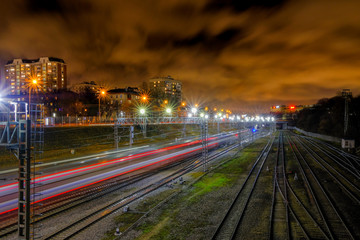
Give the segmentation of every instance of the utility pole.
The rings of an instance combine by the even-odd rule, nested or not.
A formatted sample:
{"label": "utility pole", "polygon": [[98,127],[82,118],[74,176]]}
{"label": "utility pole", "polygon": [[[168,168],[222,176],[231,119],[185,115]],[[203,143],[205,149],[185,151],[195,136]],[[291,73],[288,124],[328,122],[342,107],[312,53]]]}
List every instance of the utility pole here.
{"label": "utility pole", "polygon": [[114,144],[117,151],[119,147],[118,144],[119,146],[119,139],[118,132],[119,124],[118,126],[117,122],[115,122],[114,127]]}
{"label": "utility pole", "polygon": [[132,124],[129,129],[130,130],[129,137],[129,147],[131,148],[133,143],[134,135],[134,127]]}
{"label": "utility pole", "polygon": [[241,150],[242,146],[242,142],[241,127],[241,122],[238,122],[237,126],[238,124],[238,136],[239,146],[239,150]]}
{"label": "utility pole", "polygon": [[201,135],[202,151],[203,164],[204,172],[208,171],[207,170],[208,151],[208,121],[205,119],[201,119],[200,122]]}
{"label": "utility pole", "polygon": [[30,186],[31,182],[31,120],[19,120],[19,128],[18,151],[17,155],[19,160],[18,185],[18,234],[19,240],[26,240],[30,239],[30,207],[31,197],[30,199],[31,190]]}
{"label": "utility pole", "polygon": [[352,92],[351,94],[350,89],[343,89],[342,94],[342,95],[345,99],[345,104],[344,121],[344,137],[346,138],[348,136],[349,112],[349,107],[350,97],[352,96]]}
{"label": "utility pole", "polygon": [[[31,192],[31,179],[32,173],[36,173],[35,164],[39,164],[39,162],[35,162],[36,157],[40,157],[42,153],[43,141],[43,126],[44,122],[42,105],[33,103],[31,109],[28,103],[22,102],[10,102],[2,101],[5,111],[1,112],[2,120],[0,124],[3,136],[0,140],[0,145],[13,151],[19,162],[18,175],[18,239],[23,240],[27,240],[35,237],[35,232],[31,233],[31,226],[35,216],[35,205],[31,205],[31,201],[35,201],[35,196],[40,194],[35,192],[35,188],[37,184],[33,183],[33,189],[34,193],[32,199]],[[32,171],[32,162],[34,170]],[[31,207],[33,207],[33,211],[31,211]]]}

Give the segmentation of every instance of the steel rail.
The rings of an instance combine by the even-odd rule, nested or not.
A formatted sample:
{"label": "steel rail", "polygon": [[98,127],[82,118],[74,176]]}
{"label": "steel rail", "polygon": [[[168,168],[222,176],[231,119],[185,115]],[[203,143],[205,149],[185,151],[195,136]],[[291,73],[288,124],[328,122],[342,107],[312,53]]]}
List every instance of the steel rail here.
{"label": "steel rail", "polygon": [[[266,145],[262,150],[252,167],[249,172],[247,176],[237,193],[231,204],[223,218],[212,236],[211,240],[212,239],[216,239],[220,233],[220,232],[232,211],[242,192],[245,186],[253,172],[256,166],[257,166],[261,159],[264,155],[267,150],[272,144],[273,143],[273,139],[269,139],[269,140]],[[270,144],[271,141],[271,145]]]}
{"label": "steel rail", "polygon": [[[328,195],[318,179],[315,174],[312,170],[308,163],[304,157],[302,157],[303,162],[304,162],[308,169],[308,171],[314,179],[322,193],[324,197],[325,197],[331,208],[336,215],[338,219],[343,226],[348,235],[351,239],[355,239],[351,232],[345,223],[335,206]],[[296,150],[297,150],[300,155],[301,156],[302,156],[298,148],[294,142],[293,141]],[[332,236],[332,240],[334,238],[333,234]],[[331,232],[329,228],[330,233],[334,234]]]}
{"label": "steel rail", "polygon": [[[324,154],[330,159],[339,165],[353,175],[358,179],[360,179],[360,173],[358,169],[354,166],[350,160],[345,157],[345,159],[349,162],[347,163],[342,160],[337,156],[333,153],[328,152],[328,154],[317,142],[310,140],[312,139],[306,139],[306,141],[310,142],[315,146],[316,146],[318,150],[319,150]],[[351,170],[347,167],[343,165],[345,164],[351,168],[353,170]],[[335,159],[333,158],[337,158],[339,161],[338,161]],[[342,161],[344,163],[341,163]],[[339,162],[340,160],[341,162]]]}
{"label": "steel rail", "polygon": [[[329,168],[332,170],[348,184],[352,187],[358,192],[360,193],[360,189],[357,187],[352,183],[342,174],[335,169],[329,164],[325,161],[313,150],[308,146],[305,144],[300,140],[299,142],[300,144],[313,159],[330,175],[338,184],[355,202],[360,205],[360,199],[353,194],[334,174],[330,172]],[[328,168],[325,167],[320,161],[324,162],[327,166]],[[299,139],[298,136],[297,139]]]}

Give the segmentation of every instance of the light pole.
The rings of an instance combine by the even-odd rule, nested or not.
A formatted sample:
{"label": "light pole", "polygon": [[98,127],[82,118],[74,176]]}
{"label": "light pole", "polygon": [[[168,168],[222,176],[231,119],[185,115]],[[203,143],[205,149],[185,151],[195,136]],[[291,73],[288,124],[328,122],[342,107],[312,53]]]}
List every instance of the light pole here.
{"label": "light pole", "polygon": [[101,96],[105,96],[106,92],[104,90],[100,90],[99,97],[99,104],[98,109],[99,107],[99,124],[101,121],[101,112],[100,108],[101,100]]}
{"label": "light pole", "polygon": [[143,132],[143,136],[145,139],[146,135],[146,109],[144,108],[140,108],[139,111],[141,118],[141,125]]}
{"label": "light pole", "polygon": [[36,89],[38,87],[38,83],[37,79],[34,78],[30,80],[29,85],[29,116],[30,118],[31,105],[30,107],[31,103],[31,91],[32,89]]}

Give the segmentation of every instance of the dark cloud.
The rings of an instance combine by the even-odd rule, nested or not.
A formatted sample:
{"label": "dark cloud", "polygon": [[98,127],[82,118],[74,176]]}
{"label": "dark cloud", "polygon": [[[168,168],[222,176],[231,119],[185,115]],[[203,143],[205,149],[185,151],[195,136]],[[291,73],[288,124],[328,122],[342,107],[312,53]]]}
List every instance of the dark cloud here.
{"label": "dark cloud", "polygon": [[230,9],[235,12],[243,12],[253,8],[262,8],[267,9],[278,8],[283,5],[286,1],[284,0],[253,0],[249,1],[229,0],[210,0],[208,4],[206,5],[205,9],[209,11],[217,11],[220,9]]}
{"label": "dark cloud", "polygon": [[354,94],[360,94],[360,14],[360,1],[352,0],[339,2],[334,0],[274,1],[193,0],[123,1],[108,0],[100,1],[67,0],[57,1],[42,1],[13,0],[3,2],[0,11],[0,19],[2,26],[0,33],[0,60],[2,65],[12,58],[36,58],[40,56],[53,56],[65,59],[67,63],[70,85],[85,81],[105,82],[113,87],[136,86],[156,75],[171,75],[183,81],[185,95],[190,101],[199,102],[204,101],[240,108],[258,110],[273,104],[310,104],[322,97],[330,97],[343,88],[351,88]]}

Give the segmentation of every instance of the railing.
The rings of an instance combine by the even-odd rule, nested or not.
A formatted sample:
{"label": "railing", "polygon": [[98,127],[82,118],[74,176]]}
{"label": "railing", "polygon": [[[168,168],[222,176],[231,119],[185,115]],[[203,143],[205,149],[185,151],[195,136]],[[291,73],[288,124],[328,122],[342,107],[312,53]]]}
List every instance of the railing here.
{"label": "railing", "polygon": [[274,124],[274,122],[264,121],[246,121],[234,119],[230,119],[226,118],[221,119],[198,117],[170,117],[162,116],[130,117],[126,117],[115,119],[114,118],[102,119],[99,122],[99,118],[95,116],[88,117],[70,116],[65,116],[61,117],[51,117],[45,118],[45,126],[83,126],[106,125],[112,125],[116,123],[122,125],[141,125],[145,124],[148,125],[171,124],[199,124],[203,121],[213,124],[237,124],[241,123],[245,124],[249,123],[253,123]]}

